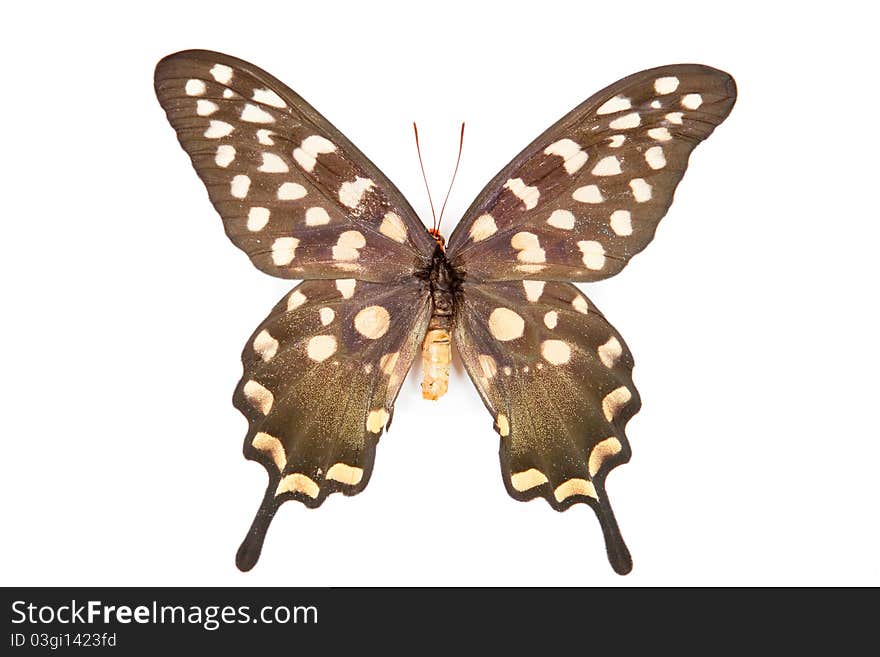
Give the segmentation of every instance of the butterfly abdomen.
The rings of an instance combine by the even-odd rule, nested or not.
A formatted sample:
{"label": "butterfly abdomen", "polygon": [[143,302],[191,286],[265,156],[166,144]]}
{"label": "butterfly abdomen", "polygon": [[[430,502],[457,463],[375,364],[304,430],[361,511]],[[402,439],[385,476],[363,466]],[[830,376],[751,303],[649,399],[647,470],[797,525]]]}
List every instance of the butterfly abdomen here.
{"label": "butterfly abdomen", "polygon": [[449,263],[442,248],[438,243],[429,266],[418,275],[430,288],[433,307],[433,311],[429,326],[422,345],[422,361],[423,369],[422,394],[424,399],[437,400],[447,392],[449,375],[451,364],[451,341],[452,319],[462,277]]}

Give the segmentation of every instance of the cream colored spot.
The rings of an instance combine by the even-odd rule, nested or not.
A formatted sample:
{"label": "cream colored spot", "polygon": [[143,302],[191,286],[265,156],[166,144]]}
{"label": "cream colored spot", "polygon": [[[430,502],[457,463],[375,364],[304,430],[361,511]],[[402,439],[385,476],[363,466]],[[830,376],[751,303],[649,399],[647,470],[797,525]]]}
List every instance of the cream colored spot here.
{"label": "cream colored spot", "polygon": [[563,166],[568,174],[572,175],[578,171],[586,162],[588,158],[588,154],[582,150],[578,143],[570,139],[563,139],[555,142],[550,145],[543,151],[545,155],[555,155],[563,158]]}
{"label": "cream colored spot", "polygon": [[514,179],[510,179],[505,183],[504,187],[512,192],[518,198],[522,201],[527,210],[533,209],[537,204],[540,194],[538,188],[533,186],[527,186],[520,177]]}
{"label": "cream colored spot", "polygon": [[231,81],[233,74],[233,69],[226,65],[224,65],[217,63],[210,69],[210,73],[215,80],[220,83],[225,85]]}
{"label": "cream colored spot", "polygon": [[226,122],[217,120],[210,120],[208,129],[204,133],[203,137],[214,139],[221,138],[227,136],[233,132],[234,128],[232,125]]}
{"label": "cream colored spot", "polygon": [[232,89],[226,88],[224,90],[222,95],[224,99],[230,99],[239,97]]}
{"label": "cream colored spot", "polygon": [[558,313],[555,311],[550,311],[545,314],[543,319],[545,326],[549,329],[555,329],[558,323]]}
{"label": "cream colored spot", "polygon": [[392,212],[388,212],[384,216],[379,229],[381,233],[394,240],[400,243],[406,242],[407,238],[407,229],[402,219],[396,214]]}
{"label": "cream colored spot", "polygon": [[496,423],[498,427],[499,433],[502,437],[506,437],[510,434],[510,430],[509,421],[506,415],[499,413],[496,418]]}
{"label": "cream colored spot", "polygon": [[291,182],[285,182],[278,187],[277,194],[277,198],[280,200],[297,200],[306,196],[307,192],[306,188],[297,183]]}
{"label": "cream colored spot", "polygon": [[270,130],[266,129],[260,129],[256,131],[257,138],[259,143],[263,145],[274,145],[274,141],[270,138],[273,134]]}
{"label": "cream colored spot", "polygon": [[270,113],[255,105],[249,103],[244,106],[240,116],[241,120],[253,123],[273,123],[275,119]]}
{"label": "cream colored spot", "polygon": [[590,454],[588,462],[588,472],[592,478],[600,469],[604,461],[608,458],[618,453],[622,450],[622,446],[618,439],[612,436],[600,442],[594,446]]}
{"label": "cream colored spot", "polygon": [[578,312],[584,314],[588,314],[589,310],[589,305],[585,298],[581,296],[576,296],[571,302],[574,309]]}
{"label": "cream colored spot", "polygon": [[251,181],[249,177],[243,174],[234,175],[230,185],[230,192],[233,197],[241,199],[245,198],[247,195],[250,187]]}
{"label": "cream colored spot", "polygon": [[613,368],[622,354],[622,346],[615,336],[611,336],[608,341],[598,347],[597,352],[602,363],[608,368]]}
{"label": "cream colored spot", "polygon": [[607,156],[600,160],[591,171],[592,174],[598,176],[608,176],[617,175],[621,173],[620,163],[616,156]]}
{"label": "cream colored spot", "polygon": [[573,213],[567,210],[555,210],[546,221],[548,225],[564,230],[572,230],[575,224],[575,217]]}
{"label": "cream colored spot", "polygon": [[255,337],[253,344],[253,349],[261,358],[265,362],[270,361],[276,354],[279,347],[279,343],[268,331],[264,329]]}
{"label": "cream colored spot", "polygon": [[494,309],[490,315],[488,323],[491,335],[500,341],[509,341],[520,338],[524,332],[524,320],[519,314],[507,308],[499,307]]}
{"label": "cream colored spot", "polygon": [[665,115],[665,119],[671,123],[681,125],[683,122],[683,112],[672,112]]}
{"label": "cream colored spot", "polygon": [[552,339],[543,341],[541,345],[541,353],[544,359],[551,364],[556,365],[561,365],[567,363],[571,357],[571,347],[564,341]]}
{"label": "cream colored spot", "polygon": [[592,482],[579,478],[573,478],[564,482],[554,490],[554,496],[557,502],[561,502],[570,497],[577,495],[582,495],[598,499],[598,495]]}
{"label": "cream colored spot", "polygon": [[363,195],[369,190],[375,186],[372,180],[360,177],[356,177],[354,181],[348,182],[344,182],[341,186],[339,192],[339,200],[347,207],[354,209],[361,203]]}
{"label": "cream colored spot", "polygon": [[368,363],[363,366],[363,369],[366,374],[370,374],[372,371],[373,367],[372,363]]}
{"label": "cream colored spot", "polygon": [[483,214],[475,220],[470,229],[469,233],[472,241],[477,242],[485,239],[497,232],[497,227],[493,217],[489,214]]}
{"label": "cream colored spot", "polygon": [[512,371],[511,367],[507,366],[503,368],[503,371],[506,376],[510,376],[512,372]]}
{"label": "cream colored spot", "polygon": [[611,214],[609,223],[613,231],[620,236],[628,236],[632,234],[631,213],[626,210],[616,210]]}
{"label": "cream colored spot", "polygon": [[663,106],[659,100],[655,100],[651,102],[650,107],[654,109],[659,109]]}
{"label": "cream colored spot", "polygon": [[252,407],[259,411],[264,415],[268,415],[274,403],[274,397],[273,393],[259,383],[253,380],[248,380],[243,387],[243,394]]}
{"label": "cream colored spot", "polygon": [[286,104],[280,96],[272,90],[259,88],[254,89],[252,99],[263,104],[267,104],[277,108],[287,108]]}
{"label": "cream colored spot", "polygon": [[605,264],[605,251],[603,247],[599,242],[591,240],[587,241],[579,241],[577,244],[582,253],[582,260],[586,267],[591,270],[601,270]]}
{"label": "cream colored spot", "polygon": [[360,254],[358,250],[365,246],[366,242],[363,234],[358,231],[352,230],[341,233],[336,243],[332,248],[332,256],[335,261],[353,261],[358,259]]}
{"label": "cream colored spot", "polygon": [[205,100],[199,99],[196,104],[196,111],[199,116],[208,116],[212,114],[218,110],[219,106],[215,103],[209,100]]}
{"label": "cream colored spot", "polygon": [[679,87],[679,79],[673,75],[656,79],[654,83],[654,88],[657,94],[662,95],[668,94],[673,92]]}
{"label": "cream colored spot", "polygon": [[343,298],[348,299],[352,298],[356,287],[356,283],[355,279],[339,279],[335,281],[335,286],[342,296]]}
{"label": "cream colored spot", "polygon": [[296,493],[302,493],[314,499],[317,498],[320,490],[318,484],[309,477],[300,473],[294,473],[284,476],[279,483],[275,493],[275,497],[287,492]]}
{"label": "cream colored spot", "polygon": [[262,155],[262,163],[258,170],[262,172],[273,173],[285,173],[289,171],[289,168],[282,158],[273,153],[263,152]]}
{"label": "cream colored spot", "polygon": [[317,155],[330,153],[336,151],[336,147],[332,142],[321,136],[316,135],[312,135],[303,140],[300,146],[293,151],[293,156],[297,163],[305,170],[309,172],[313,171],[316,164]]}
{"label": "cream colored spot", "polygon": [[272,459],[279,471],[283,471],[287,463],[287,459],[285,449],[279,439],[267,433],[259,432],[254,437],[252,441],[252,446],[256,449],[269,455]]}
{"label": "cream colored spot", "polygon": [[187,81],[185,87],[185,91],[187,95],[192,96],[198,96],[203,95],[206,91],[206,87],[205,83],[201,80],[195,79],[191,79]]}
{"label": "cream colored spot", "polygon": [[603,115],[623,111],[631,108],[632,107],[630,99],[622,96],[615,96],[604,103],[596,110],[596,114]]}
{"label": "cream colored spot", "polygon": [[617,135],[613,135],[608,138],[609,143],[609,147],[614,148],[619,148],[625,142],[626,138],[624,135],[619,134]]}
{"label": "cream colored spot", "polygon": [[328,307],[322,307],[319,311],[319,315],[322,325],[326,326],[333,322],[335,316],[335,312],[332,308]]}
{"label": "cream colored spot", "polygon": [[619,410],[627,403],[629,402],[632,396],[630,391],[626,386],[621,386],[612,391],[605,396],[602,401],[602,407],[605,418],[610,422],[614,419]]}
{"label": "cream colored spot", "polygon": [[529,302],[537,302],[540,298],[543,292],[545,285],[545,281],[535,281],[527,280],[523,281],[523,285],[526,297]]}
{"label": "cream colored spot", "polygon": [[330,217],[326,210],[322,207],[316,206],[308,209],[305,214],[305,219],[306,225],[310,226],[327,225],[330,221]]}
{"label": "cream colored spot", "polygon": [[645,151],[645,160],[652,169],[657,170],[664,168],[666,165],[666,161],[664,153],[660,146],[654,146]]}
{"label": "cream colored spot", "polygon": [[578,202],[594,204],[598,203],[602,203],[604,199],[598,187],[594,184],[580,187],[573,192],[572,198]]}
{"label": "cream colored spot", "polygon": [[326,479],[333,480],[349,485],[357,485],[362,480],[364,472],[363,468],[348,465],[344,463],[340,462],[331,466],[328,470],[326,475]]}
{"label": "cream colored spot", "polygon": [[270,218],[270,210],[264,207],[252,207],[249,211],[246,225],[248,230],[252,232],[257,232],[263,229],[267,224]]}
{"label": "cream colored spot", "polygon": [[546,255],[544,249],[541,248],[538,237],[534,233],[528,232],[517,232],[511,239],[511,246],[518,251],[517,257],[518,261],[528,263],[541,263],[546,261]]}
{"label": "cream colored spot", "polygon": [[299,290],[295,290],[288,298],[287,305],[287,311],[291,311],[297,308],[302,305],[307,301],[307,297]]}
{"label": "cream colored spot", "polygon": [[649,201],[652,197],[652,186],[646,182],[641,178],[637,178],[630,181],[629,185],[633,193],[635,200],[640,203]]}
{"label": "cream colored spot", "polygon": [[271,247],[273,265],[280,266],[288,265],[294,259],[296,250],[300,242],[299,239],[291,237],[276,238]]}
{"label": "cream colored spot", "polygon": [[366,428],[369,432],[378,434],[380,433],[388,418],[388,412],[383,408],[379,409],[371,410],[366,421]]}
{"label": "cream colored spot", "polygon": [[390,316],[387,310],[383,306],[373,305],[365,308],[358,312],[354,319],[354,326],[359,333],[366,338],[375,340],[383,336],[388,331],[390,324]]}
{"label": "cream colored spot", "polygon": [[516,473],[511,476],[511,483],[515,490],[522,492],[543,484],[548,482],[547,478],[543,473],[533,468],[522,472]]}
{"label": "cream colored spot", "polygon": [[647,131],[648,136],[657,141],[665,142],[671,140],[672,136],[668,129],[664,127],[660,127],[656,128],[652,128]]}
{"label": "cream colored spot", "polygon": [[232,145],[226,144],[222,144],[217,149],[215,157],[215,163],[219,166],[224,168],[233,162],[236,154],[236,150]]}
{"label": "cream colored spot", "polygon": [[640,115],[636,111],[609,122],[609,127],[613,130],[633,128],[639,126],[641,122]]}
{"label": "cream colored spot", "polygon": [[702,104],[703,100],[701,95],[697,93],[692,93],[684,96],[681,100],[682,106],[688,109],[695,110],[699,108]]}
{"label": "cream colored spot", "polygon": [[529,274],[539,273],[547,267],[542,264],[519,264],[514,268],[518,271]]}
{"label": "cream colored spot", "polygon": [[307,344],[307,354],[310,359],[317,362],[322,362],[334,354],[337,349],[337,342],[335,337],[331,335],[319,335],[311,338]]}
{"label": "cream colored spot", "polygon": [[391,375],[395,368],[399,358],[399,352],[385,353],[380,359],[379,366],[385,375]]}
{"label": "cream colored spot", "polygon": [[496,362],[492,356],[482,354],[478,356],[478,362],[483,375],[487,380],[495,377],[497,373],[497,366]]}

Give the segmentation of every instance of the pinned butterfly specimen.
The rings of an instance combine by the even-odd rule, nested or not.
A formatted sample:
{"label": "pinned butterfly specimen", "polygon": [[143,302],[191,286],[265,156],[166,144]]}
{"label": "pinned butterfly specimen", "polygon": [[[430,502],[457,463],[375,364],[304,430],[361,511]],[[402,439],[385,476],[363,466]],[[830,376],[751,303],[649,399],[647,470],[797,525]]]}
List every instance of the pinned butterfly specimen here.
{"label": "pinned butterfly specimen", "polygon": [[331,493],[358,494],[370,480],[377,442],[390,423],[397,394],[414,360],[421,355],[424,369],[423,396],[434,400],[446,391],[453,344],[491,416],[500,439],[501,474],[509,495],[523,502],[541,496],[558,512],[582,502],[593,508],[601,523],[611,566],[623,575],[633,567],[603,485],[610,470],[631,458],[624,427],[641,406],[632,378],[633,358],[622,337],[572,282],[592,282],[617,274],[650,240],[670,205],[692,150],[726,118],[736,99],[735,83],[727,73],[701,65],[671,65],[635,73],[594,94],[539,136],[495,176],[469,208],[447,241],[427,230],[403,196],[378,168],[308,103],[281,82],[250,63],[211,51],[185,51],[165,57],[155,69],[155,92],[235,245],[247,253],[256,267],[273,276],[303,280],[274,307],[249,340],[242,354],[244,372],[233,401],[249,422],[243,454],[267,468],[270,483],[252,526],[236,557],[243,571],[256,565],[269,524],[280,505],[290,499],[318,508]]}

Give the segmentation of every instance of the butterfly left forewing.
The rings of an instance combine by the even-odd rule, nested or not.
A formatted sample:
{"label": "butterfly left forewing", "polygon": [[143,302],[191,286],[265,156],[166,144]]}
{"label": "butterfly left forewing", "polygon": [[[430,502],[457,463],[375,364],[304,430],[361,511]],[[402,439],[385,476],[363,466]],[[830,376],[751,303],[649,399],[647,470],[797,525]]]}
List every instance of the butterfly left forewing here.
{"label": "butterfly left forewing", "polygon": [[252,335],[242,354],[244,373],[234,395],[234,403],[250,422],[243,449],[246,457],[264,464],[270,477],[263,503],[236,561],[246,571],[256,563],[268,524],[281,503],[294,498],[309,507],[318,507],[333,491],[353,495],[363,490],[369,480],[377,441],[392,415],[394,401],[425,333],[431,312],[429,295],[417,279],[385,284],[342,279],[304,281],[283,299]]}
{"label": "butterfly left forewing", "polygon": [[579,502],[589,504],[598,514],[605,536],[610,561],[618,572],[628,572],[632,562],[617,527],[605,489],[605,478],[612,468],[629,460],[630,451],[625,434],[626,423],[640,408],[640,399],[632,380],[633,358],[619,334],[577,288],[568,283],[525,280],[483,284],[463,283],[453,339],[469,374],[494,420],[495,430],[500,434],[502,475],[509,494],[520,501],[542,497],[560,512]]}
{"label": "butterfly left forewing", "polygon": [[434,244],[409,204],[376,166],[318,112],[279,80],[248,62],[216,52],[194,50],[173,54],[160,61],[155,72],[155,92],[223,222],[230,239],[264,272],[284,278],[354,278],[373,281],[392,281],[409,274],[433,252]]}
{"label": "butterfly left forewing", "polygon": [[538,137],[487,185],[449,238],[449,259],[473,280],[531,279],[589,281],[613,276],[653,239],[655,229],[672,202],[673,194],[686,169],[690,153],[729,113],[737,96],[733,79],[721,70],[690,64],[661,67],[634,74],[595,94]]}

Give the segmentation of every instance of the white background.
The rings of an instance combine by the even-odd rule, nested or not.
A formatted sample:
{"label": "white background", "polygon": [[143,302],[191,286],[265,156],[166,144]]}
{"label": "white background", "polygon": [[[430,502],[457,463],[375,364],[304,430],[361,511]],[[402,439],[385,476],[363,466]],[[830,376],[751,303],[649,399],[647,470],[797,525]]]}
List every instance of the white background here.
{"label": "white background", "polygon": [[[4,14],[2,112],[3,447],[0,476],[3,533],[0,581],[7,585],[433,585],[880,584],[878,519],[877,333],[878,175],[880,168],[876,23],[854,4],[834,3],[836,10],[692,2],[452,3],[262,3],[236,2],[63,5],[16,4]],[[440,196],[454,162],[459,121],[468,121],[463,164],[448,210],[447,232],[490,177],[546,126],[598,89],[631,72],[662,64],[695,61],[725,69],[737,78],[740,98],[731,116],[698,151],[653,244],[621,274],[586,291],[625,337],[636,357],[635,379],[645,405],[627,429],[635,456],[609,478],[609,492],[636,566],[629,577],[616,576],[607,563],[598,524],[587,506],[556,514],[542,501],[515,503],[502,487],[492,422],[459,366],[449,395],[437,403],[422,402],[412,375],[398,398],[393,429],[381,439],[371,485],[357,498],[335,496],[316,512],[290,502],[279,511],[256,569],[241,575],[232,561],[265,489],[265,470],[240,456],[246,422],[230,404],[244,341],[291,284],[262,275],[232,246],[152,92],[152,67],[164,54],[195,47],[219,50],[255,62],[295,88],[368,154],[423,214],[428,215],[409,124],[419,120],[428,175]]]}

